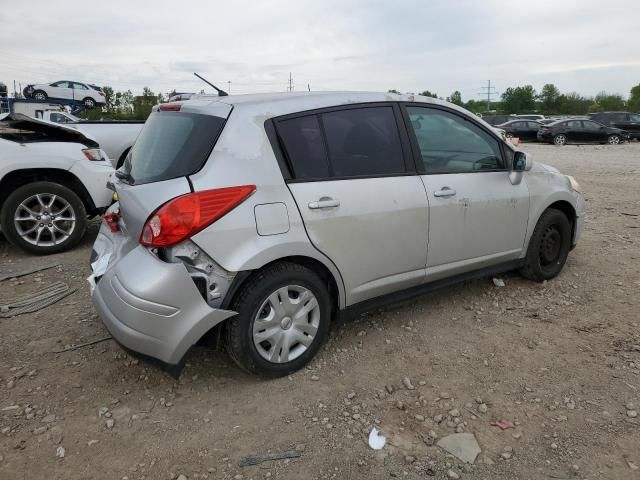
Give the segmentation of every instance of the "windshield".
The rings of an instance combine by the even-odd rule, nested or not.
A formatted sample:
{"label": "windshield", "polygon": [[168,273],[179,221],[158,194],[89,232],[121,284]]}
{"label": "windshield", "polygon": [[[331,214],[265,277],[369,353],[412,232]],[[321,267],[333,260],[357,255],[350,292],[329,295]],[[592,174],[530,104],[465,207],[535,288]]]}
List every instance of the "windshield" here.
{"label": "windshield", "polygon": [[166,180],[192,174],[196,172],[204,165],[224,126],[225,119],[216,116],[181,112],[156,112],[151,114],[125,161],[119,176],[130,183],[140,184]]}

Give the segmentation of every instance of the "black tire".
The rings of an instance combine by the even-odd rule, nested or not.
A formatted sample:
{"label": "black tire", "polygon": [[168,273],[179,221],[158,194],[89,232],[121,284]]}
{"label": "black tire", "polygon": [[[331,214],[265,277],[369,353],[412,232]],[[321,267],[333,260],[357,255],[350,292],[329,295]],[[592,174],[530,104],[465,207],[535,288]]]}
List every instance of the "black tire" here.
{"label": "black tire", "polygon": [[555,145],[562,146],[566,145],[566,144],[568,140],[565,134],[558,134],[553,137],[553,142]]}
{"label": "black tire", "polygon": [[552,279],[560,273],[565,264],[570,250],[572,229],[569,219],[563,212],[555,209],[548,209],[540,217],[530,240],[527,252],[525,265],[520,272],[525,278],[536,281],[542,281]]}
{"label": "black tire", "polygon": [[44,91],[40,90],[35,90],[32,95],[32,98],[38,100],[43,100],[43,101],[48,99],[48,95]]}
{"label": "black tire", "polygon": [[82,102],[85,107],[91,109],[95,108],[96,104],[95,100],[89,97],[87,97]]}
{"label": "black tire", "polygon": [[[43,181],[32,183],[19,187],[11,193],[4,203],[0,212],[0,221],[4,235],[9,242],[29,252],[43,255],[57,253],[68,250],[77,244],[83,238],[87,225],[87,215],[85,207],[80,198],[67,187],[57,183]],[[60,237],[60,243],[45,245],[37,245],[26,240],[18,230],[14,222],[14,217],[21,204],[37,194],[50,198],[52,194],[60,198],[56,202],[63,200],[69,205],[69,210],[75,219],[75,223],[72,229],[68,227],[69,223],[58,217],[58,221],[62,221],[61,227],[69,230],[69,235],[65,238]],[[52,232],[47,228],[42,241],[52,242]],[[26,224],[36,226],[37,219],[31,224]],[[48,225],[54,225],[53,221]]]}
{"label": "black tire", "polygon": [[609,135],[608,140],[607,138],[607,143],[611,145],[617,145],[623,142],[620,136],[615,134],[612,135]]}
{"label": "black tire", "polygon": [[[236,311],[238,315],[228,320],[225,329],[225,343],[229,356],[243,369],[258,376],[273,378],[287,375],[303,367],[315,356],[328,334],[332,307],[332,302],[326,285],[318,275],[308,268],[294,263],[282,262],[268,267],[250,279],[242,287],[232,302],[230,309]],[[253,327],[258,311],[269,296],[280,288],[288,285],[298,285],[311,291],[316,297],[320,310],[320,319],[317,331],[312,342],[302,354],[293,360],[285,363],[273,363],[260,355],[253,340]]]}

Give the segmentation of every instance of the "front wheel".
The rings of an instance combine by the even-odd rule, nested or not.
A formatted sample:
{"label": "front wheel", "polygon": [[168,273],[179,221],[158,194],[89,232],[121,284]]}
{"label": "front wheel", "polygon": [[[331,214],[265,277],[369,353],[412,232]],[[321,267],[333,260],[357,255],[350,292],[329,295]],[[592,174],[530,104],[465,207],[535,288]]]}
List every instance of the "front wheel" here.
{"label": "front wheel", "polygon": [[84,106],[87,108],[92,109],[94,108],[96,104],[94,100],[91,98],[85,98],[83,101]]}
{"label": "front wheel", "polygon": [[554,135],[553,141],[555,145],[563,146],[564,145],[567,143],[567,137],[563,134],[559,134],[555,136]]}
{"label": "front wheel", "polygon": [[610,135],[608,138],[608,144],[613,145],[617,145],[621,143],[621,140],[619,136],[617,135]]}
{"label": "front wheel", "polygon": [[13,191],[6,200],[0,213],[0,220],[4,234],[11,243],[27,251],[38,254],[50,254],[64,251],[76,245],[84,235],[87,224],[87,216],[85,208],[79,197],[72,191],[66,187],[56,183],[43,181],[31,183],[20,187]]}
{"label": "front wheel", "polygon": [[39,100],[43,101],[48,99],[47,95],[44,91],[38,90],[33,93],[33,97],[35,100]]}
{"label": "front wheel", "polygon": [[320,277],[308,268],[294,263],[283,262],[268,267],[252,278],[243,287],[232,303],[231,309],[239,313],[227,322],[225,334],[227,350],[230,356],[241,368],[264,377],[278,377],[286,375],[303,367],[316,355],[328,332],[331,314],[331,299],[326,286]]}
{"label": "front wheel", "polygon": [[525,278],[536,281],[542,281],[552,279],[560,273],[565,264],[570,250],[571,238],[571,225],[566,215],[561,211],[554,209],[548,209],[540,217],[530,240],[525,261],[525,266],[521,269],[521,273]]}

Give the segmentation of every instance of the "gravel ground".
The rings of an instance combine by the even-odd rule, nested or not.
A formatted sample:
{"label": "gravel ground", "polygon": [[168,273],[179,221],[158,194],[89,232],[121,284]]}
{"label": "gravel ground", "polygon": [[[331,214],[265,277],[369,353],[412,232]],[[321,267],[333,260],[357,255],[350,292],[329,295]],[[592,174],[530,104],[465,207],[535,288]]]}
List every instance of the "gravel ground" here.
{"label": "gravel ground", "polygon": [[[263,381],[240,372],[224,354],[195,348],[179,381],[126,355],[112,340],[65,353],[53,353],[67,346],[105,337],[106,332],[92,307],[86,283],[87,261],[98,223],[93,224],[83,244],[74,251],[44,259],[26,255],[0,240],[0,274],[52,262],[61,267],[0,283],[0,304],[61,279],[78,290],[58,303],[36,313],[0,319],[0,479],[338,479],[351,478],[574,479],[640,479],[640,375],[640,251],[640,142],[616,147],[524,145],[534,157],[577,177],[587,195],[588,217],[584,235],[560,277],[543,285],[526,281],[514,274],[503,276],[506,286],[498,288],[488,279],[465,283],[412,301],[370,312],[354,321],[333,325],[329,341],[310,367],[282,380]],[[456,432],[471,432],[482,450],[474,464],[465,464],[433,443]],[[239,461],[247,455],[301,449],[302,457],[240,468]],[[373,425],[380,427],[388,442],[382,450],[372,451],[365,441]],[[503,430],[490,424],[497,421],[511,422],[514,428]]]}

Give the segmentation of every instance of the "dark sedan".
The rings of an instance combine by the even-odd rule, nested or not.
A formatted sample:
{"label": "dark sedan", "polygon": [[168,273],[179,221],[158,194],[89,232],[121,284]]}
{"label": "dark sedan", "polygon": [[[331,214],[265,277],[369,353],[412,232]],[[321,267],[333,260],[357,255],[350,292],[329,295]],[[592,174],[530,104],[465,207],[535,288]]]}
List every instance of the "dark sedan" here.
{"label": "dark sedan", "polygon": [[567,119],[558,121],[541,127],[537,134],[538,140],[559,145],[564,145],[568,143],[576,143],[581,144],[592,143],[596,143],[616,145],[624,141],[628,141],[630,137],[628,133],[620,129],[603,125],[591,120],[575,119]]}
{"label": "dark sedan", "polygon": [[523,141],[536,141],[538,130],[543,126],[539,122],[528,120],[512,120],[497,126],[504,130],[507,138],[511,138],[516,137]]}

